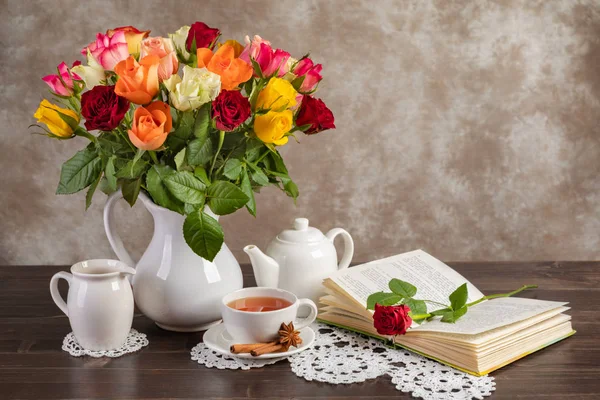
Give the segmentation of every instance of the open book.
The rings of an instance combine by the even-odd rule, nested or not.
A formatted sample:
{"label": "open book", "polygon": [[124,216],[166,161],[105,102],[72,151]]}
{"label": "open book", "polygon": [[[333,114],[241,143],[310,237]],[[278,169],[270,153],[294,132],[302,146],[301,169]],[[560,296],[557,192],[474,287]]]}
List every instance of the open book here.
{"label": "open book", "polygon": [[[395,344],[474,375],[481,376],[576,333],[571,326],[570,316],[563,314],[568,308],[564,302],[545,301],[513,297],[504,297],[485,301],[470,307],[467,313],[454,323],[442,323],[438,318],[419,325],[414,323],[405,335],[397,336],[393,339]],[[479,299],[485,295],[458,273],[442,262],[421,250],[417,250],[340,271],[324,281],[327,294],[319,300],[322,305],[318,317],[320,321],[386,340],[392,339],[379,335],[373,325],[373,311],[366,309],[367,298],[371,294],[380,291],[389,291],[388,283],[393,277],[409,282],[419,289],[415,298],[427,299],[447,304],[449,295],[460,285],[467,282],[469,303]],[[428,312],[442,308],[428,303]]]}

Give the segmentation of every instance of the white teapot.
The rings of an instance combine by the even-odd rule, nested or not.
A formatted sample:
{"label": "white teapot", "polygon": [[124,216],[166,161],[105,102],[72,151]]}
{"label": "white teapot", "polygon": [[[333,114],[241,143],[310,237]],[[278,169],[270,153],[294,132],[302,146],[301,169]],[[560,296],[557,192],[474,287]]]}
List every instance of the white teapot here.
{"label": "white teapot", "polygon": [[[258,286],[281,288],[290,291],[300,298],[309,298],[318,304],[318,300],[324,293],[322,281],[337,271],[349,267],[354,251],[354,246],[352,238],[348,232],[340,228],[334,228],[325,235],[319,230],[310,226],[307,218],[296,218],[294,222],[294,229],[284,230],[268,245],[265,255],[256,245],[248,245],[243,249],[249,256],[252,264],[255,278]],[[339,264],[337,262],[337,254],[333,241],[337,235],[342,235],[344,242],[344,253]]]}

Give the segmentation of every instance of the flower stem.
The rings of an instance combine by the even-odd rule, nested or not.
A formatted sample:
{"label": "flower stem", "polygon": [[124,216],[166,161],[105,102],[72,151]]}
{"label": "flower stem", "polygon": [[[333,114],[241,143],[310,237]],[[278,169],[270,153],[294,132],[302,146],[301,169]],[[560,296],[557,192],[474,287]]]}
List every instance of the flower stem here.
{"label": "flower stem", "polygon": [[212,162],[210,171],[209,175],[212,183],[214,177],[213,176],[213,170],[216,163],[216,161],[223,145],[225,135],[225,131],[219,131],[219,140],[218,147]]}
{"label": "flower stem", "polygon": [[[503,297],[509,297],[528,289],[537,288],[537,285],[525,285],[520,288],[509,293],[495,294],[485,296],[473,302],[466,304],[466,307],[471,307],[486,300]],[[411,315],[412,320],[417,320],[430,318],[433,315],[428,313],[426,314],[421,314]],[[439,305],[443,305],[444,307],[448,307],[448,306],[433,301],[425,300],[423,301],[434,303]]]}
{"label": "flower stem", "polygon": [[155,151],[148,151],[149,154],[153,162],[158,165],[159,164],[156,153]]}
{"label": "flower stem", "polygon": [[266,151],[253,163],[256,165],[266,157],[270,152],[270,151],[268,148],[267,151]]}
{"label": "flower stem", "polygon": [[525,285],[520,288],[511,292],[507,293],[500,294],[496,294],[485,296],[471,303],[467,303],[467,307],[470,307],[475,305],[485,300],[486,300],[503,297],[509,297],[528,289],[536,288],[539,286],[535,285]]}

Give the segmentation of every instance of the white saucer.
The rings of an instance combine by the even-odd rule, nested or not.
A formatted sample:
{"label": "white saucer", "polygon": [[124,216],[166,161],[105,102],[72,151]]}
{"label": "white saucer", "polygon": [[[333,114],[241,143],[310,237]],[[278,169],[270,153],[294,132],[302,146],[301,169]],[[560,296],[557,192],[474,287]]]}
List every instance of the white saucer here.
{"label": "white saucer", "polygon": [[223,323],[217,325],[212,327],[204,333],[203,340],[204,344],[210,349],[216,352],[233,357],[245,359],[252,359],[256,360],[263,359],[284,358],[310,348],[315,339],[315,333],[310,327],[306,327],[300,330],[300,337],[303,341],[299,347],[292,347],[286,352],[280,352],[265,354],[258,356],[253,356],[249,353],[242,353],[234,354],[230,352],[230,347],[234,342],[230,335],[227,332]]}

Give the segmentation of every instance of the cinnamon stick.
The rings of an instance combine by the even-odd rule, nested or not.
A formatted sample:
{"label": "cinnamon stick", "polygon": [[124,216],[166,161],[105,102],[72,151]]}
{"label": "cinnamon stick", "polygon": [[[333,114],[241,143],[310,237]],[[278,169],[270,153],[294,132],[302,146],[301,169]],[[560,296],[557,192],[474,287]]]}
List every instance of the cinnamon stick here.
{"label": "cinnamon stick", "polygon": [[281,344],[277,342],[273,342],[266,345],[250,351],[250,354],[255,357],[264,354],[272,353],[281,350],[284,346]]}
{"label": "cinnamon stick", "polygon": [[273,341],[271,342],[265,343],[243,344],[234,344],[230,346],[230,351],[235,354],[242,353],[249,353],[254,350],[263,347],[267,346],[271,346],[277,344],[277,341]]}

